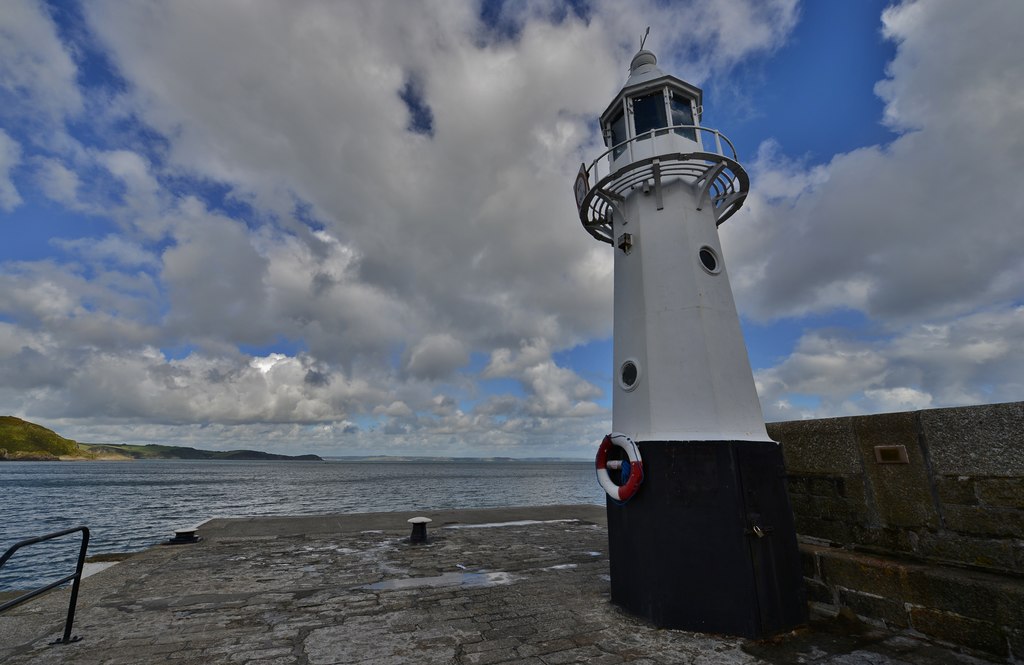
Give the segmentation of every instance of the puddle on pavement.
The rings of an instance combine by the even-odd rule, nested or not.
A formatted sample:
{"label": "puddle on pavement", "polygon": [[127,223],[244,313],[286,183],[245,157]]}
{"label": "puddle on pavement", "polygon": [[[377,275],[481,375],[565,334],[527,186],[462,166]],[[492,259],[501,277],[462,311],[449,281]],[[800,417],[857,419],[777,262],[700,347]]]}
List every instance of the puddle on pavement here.
{"label": "puddle on pavement", "polygon": [[107,561],[105,562],[87,562],[83,564],[82,579],[89,577],[118,563],[117,561]]}
{"label": "puddle on pavement", "polygon": [[372,584],[361,586],[357,588],[372,590],[390,590],[429,587],[459,586],[466,587],[485,587],[509,584],[513,581],[513,577],[510,573],[504,572],[476,573],[468,572],[450,572],[438,576],[430,577],[406,578],[387,580]]}
{"label": "puddle on pavement", "polygon": [[537,525],[546,524],[577,522],[581,521],[572,517],[568,519],[538,520],[521,520],[489,523],[467,524],[446,524],[441,528],[448,529],[471,529],[494,528]]}

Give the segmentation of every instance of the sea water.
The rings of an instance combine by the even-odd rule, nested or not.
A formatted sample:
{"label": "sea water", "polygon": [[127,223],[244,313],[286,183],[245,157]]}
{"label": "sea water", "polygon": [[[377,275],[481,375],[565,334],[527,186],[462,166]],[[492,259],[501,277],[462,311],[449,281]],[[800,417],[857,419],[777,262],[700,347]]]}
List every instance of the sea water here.
{"label": "sea water", "polygon": [[[167,540],[176,528],[192,526],[209,518],[266,515],[297,515],[567,504],[604,504],[604,494],[595,478],[591,462],[495,462],[461,461],[444,462],[254,461],[138,460],[129,462],[0,462],[0,555],[18,541],[81,525],[90,528],[89,555],[137,551]],[[77,534],[20,549],[0,570],[0,591],[33,588],[73,572],[80,538]]]}

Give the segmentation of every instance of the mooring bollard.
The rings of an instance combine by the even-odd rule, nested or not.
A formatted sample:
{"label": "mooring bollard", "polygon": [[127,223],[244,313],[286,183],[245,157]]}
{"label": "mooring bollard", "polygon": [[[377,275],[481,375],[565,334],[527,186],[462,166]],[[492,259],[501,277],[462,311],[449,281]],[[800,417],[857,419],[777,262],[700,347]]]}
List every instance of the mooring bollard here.
{"label": "mooring bollard", "polygon": [[426,543],[427,539],[426,525],[433,521],[429,518],[421,516],[409,518],[408,523],[412,524],[412,531],[409,542],[415,544]]}
{"label": "mooring bollard", "polygon": [[200,525],[176,529],[174,537],[168,540],[166,544],[190,544],[199,542],[201,538],[197,533]]}

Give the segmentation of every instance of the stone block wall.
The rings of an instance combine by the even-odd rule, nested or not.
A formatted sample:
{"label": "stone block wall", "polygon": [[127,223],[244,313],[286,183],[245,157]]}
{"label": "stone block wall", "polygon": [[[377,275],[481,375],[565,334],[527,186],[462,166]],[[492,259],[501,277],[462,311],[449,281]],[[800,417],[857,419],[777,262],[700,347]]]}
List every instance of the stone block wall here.
{"label": "stone block wall", "polygon": [[860,615],[1008,657],[1024,657],[1024,402],[769,424],[768,433],[782,445],[797,530],[801,538],[809,596],[812,601],[850,609]]}

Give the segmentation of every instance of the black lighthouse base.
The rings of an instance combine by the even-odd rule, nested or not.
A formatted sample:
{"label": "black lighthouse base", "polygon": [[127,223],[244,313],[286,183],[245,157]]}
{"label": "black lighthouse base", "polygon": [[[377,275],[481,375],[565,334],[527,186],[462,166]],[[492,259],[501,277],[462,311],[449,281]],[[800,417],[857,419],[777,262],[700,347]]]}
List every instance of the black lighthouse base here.
{"label": "black lighthouse base", "polygon": [[636,495],[623,506],[609,500],[607,505],[612,602],[659,627],[760,638],[789,630],[807,622],[807,608],[791,507],[786,490],[783,461],[779,445],[770,442],[708,441],[700,442],[639,442],[645,477]]}

